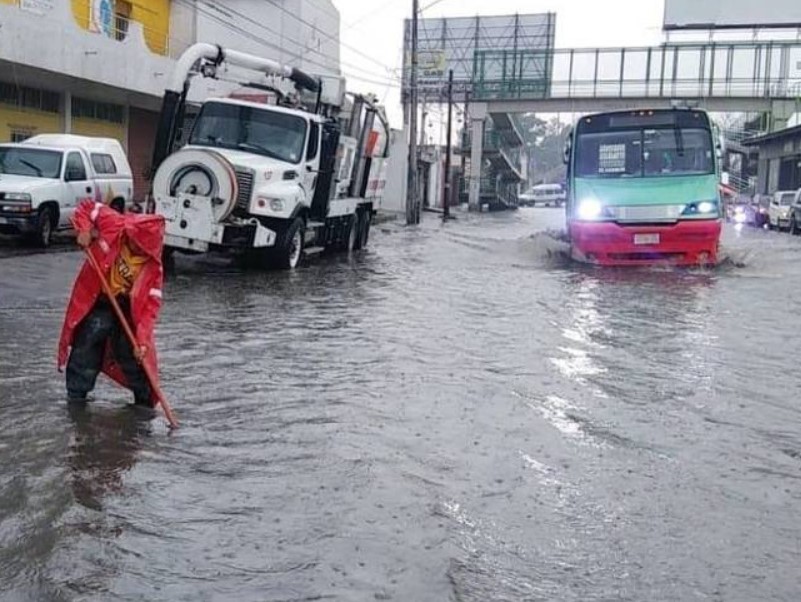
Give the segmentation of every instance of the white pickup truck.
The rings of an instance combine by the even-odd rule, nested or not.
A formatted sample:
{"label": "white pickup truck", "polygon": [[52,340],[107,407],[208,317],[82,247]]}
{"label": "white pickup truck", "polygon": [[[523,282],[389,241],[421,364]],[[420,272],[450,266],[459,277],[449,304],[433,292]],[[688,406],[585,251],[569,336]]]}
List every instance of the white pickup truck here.
{"label": "white pickup truck", "polygon": [[71,218],[78,204],[84,200],[102,201],[122,212],[131,205],[133,193],[133,181],[131,168],[120,144],[117,140],[57,134],[46,134],[34,137],[21,143],[0,144],[0,232],[24,235],[39,246],[49,247],[54,231],[71,229]]}

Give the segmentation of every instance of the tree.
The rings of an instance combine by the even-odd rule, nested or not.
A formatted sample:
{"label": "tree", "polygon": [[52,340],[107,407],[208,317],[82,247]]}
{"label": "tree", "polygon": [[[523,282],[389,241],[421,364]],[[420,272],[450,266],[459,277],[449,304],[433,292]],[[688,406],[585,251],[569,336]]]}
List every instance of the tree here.
{"label": "tree", "polygon": [[526,113],[518,117],[529,158],[529,185],[560,182],[564,180],[566,171],[563,161],[564,144],[569,126],[555,117],[548,121],[543,120],[533,113]]}

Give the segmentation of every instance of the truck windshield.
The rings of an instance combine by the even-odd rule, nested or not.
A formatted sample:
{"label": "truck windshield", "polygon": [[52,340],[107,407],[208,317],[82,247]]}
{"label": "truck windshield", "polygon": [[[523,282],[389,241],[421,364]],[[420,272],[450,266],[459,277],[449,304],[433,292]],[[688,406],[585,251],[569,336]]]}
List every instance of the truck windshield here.
{"label": "truck windshield", "polygon": [[301,160],[305,146],[306,122],[303,118],[274,111],[238,105],[218,103],[209,103],[204,105],[197,119],[189,142],[193,145],[239,150],[269,157],[295,164]]}
{"label": "truck windshield", "polygon": [[576,176],[613,178],[630,177],[650,177],[676,175],[702,175],[714,173],[714,156],[710,131],[702,128],[662,128],[658,129],[638,129],[579,134],[576,149]]}
{"label": "truck windshield", "polygon": [[62,152],[15,147],[0,147],[0,174],[5,174],[27,176],[40,178],[59,179],[61,171]]}

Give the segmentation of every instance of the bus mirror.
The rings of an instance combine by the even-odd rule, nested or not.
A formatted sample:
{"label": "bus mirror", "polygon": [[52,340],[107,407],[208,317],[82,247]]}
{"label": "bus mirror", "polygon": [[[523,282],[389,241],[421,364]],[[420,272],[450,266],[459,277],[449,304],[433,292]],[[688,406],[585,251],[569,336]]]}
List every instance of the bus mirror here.
{"label": "bus mirror", "polygon": [[573,135],[572,131],[566,136],[563,154],[563,161],[565,165],[569,165],[570,161],[570,157],[572,149]]}

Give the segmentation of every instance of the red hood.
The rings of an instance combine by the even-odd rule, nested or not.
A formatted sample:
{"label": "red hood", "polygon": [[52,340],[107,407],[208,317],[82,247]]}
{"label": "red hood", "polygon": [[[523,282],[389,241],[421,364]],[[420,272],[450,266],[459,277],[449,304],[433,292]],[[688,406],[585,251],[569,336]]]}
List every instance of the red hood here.
{"label": "red hood", "polygon": [[155,215],[125,214],[124,232],[126,237],[135,242],[138,247],[146,253],[154,260],[161,263],[165,229],[165,222],[162,216]]}

